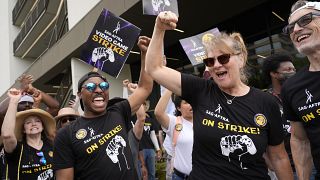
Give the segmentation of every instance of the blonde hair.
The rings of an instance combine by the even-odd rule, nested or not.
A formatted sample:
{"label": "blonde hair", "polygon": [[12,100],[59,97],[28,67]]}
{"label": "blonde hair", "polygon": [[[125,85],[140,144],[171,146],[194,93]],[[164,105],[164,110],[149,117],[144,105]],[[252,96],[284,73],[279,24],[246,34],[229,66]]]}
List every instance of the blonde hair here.
{"label": "blonde hair", "polygon": [[[207,33],[207,38],[203,38],[202,41],[203,45],[205,46],[206,52],[207,53],[213,49],[219,49],[221,52],[226,53],[235,54],[239,53],[243,56],[244,66],[244,67],[240,69],[240,78],[243,83],[247,84],[248,80],[248,77],[246,69],[246,64],[248,56],[248,52],[246,46],[240,33],[235,32],[230,34],[224,33],[226,32],[221,32],[221,34],[217,36],[213,35],[214,34],[208,35]],[[230,46],[230,42],[232,43]]]}

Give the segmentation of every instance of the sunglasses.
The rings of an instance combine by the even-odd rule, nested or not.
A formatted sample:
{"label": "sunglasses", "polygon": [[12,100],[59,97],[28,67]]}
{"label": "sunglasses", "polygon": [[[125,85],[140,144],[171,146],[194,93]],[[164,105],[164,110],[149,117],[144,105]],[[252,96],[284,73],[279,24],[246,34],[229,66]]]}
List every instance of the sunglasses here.
{"label": "sunglasses", "polygon": [[42,165],[46,165],[47,164],[46,160],[44,156],[44,154],[41,150],[40,152],[38,152],[35,154],[39,157],[41,157],[40,160],[40,164]]}
{"label": "sunglasses", "polygon": [[84,88],[90,92],[91,92],[95,91],[98,86],[99,86],[99,88],[103,91],[105,91],[109,89],[109,83],[107,82],[101,82],[100,84],[96,84],[91,82],[87,84],[82,87]]}
{"label": "sunglasses", "polygon": [[[222,55],[215,57],[217,58],[211,57],[210,57],[203,59],[204,64],[208,67],[210,67],[214,66],[215,60],[216,58],[218,62],[223,65],[223,64],[227,64],[230,60],[231,54],[222,54]],[[232,54],[235,55],[239,55],[240,53],[236,54]]]}
{"label": "sunglasses", "polygon": [[299,25],[299,27],[303,27],[307,25],[311,22],[312,22],[313,18],[313,16],[320,16],[320,13],[317,13],[311,12],[301,17],[297,20],[295,22],[291,23],[284,27],[282,31],[283,31],[283,33],[287,34],[291,34],[293,31],[296,23],[297,24]]}
{"label": "sunglasses", "polygon": [[60,120],[62,124],[76,120],[76,118],[74,117],[67,117],[65,118],[64,118]]}

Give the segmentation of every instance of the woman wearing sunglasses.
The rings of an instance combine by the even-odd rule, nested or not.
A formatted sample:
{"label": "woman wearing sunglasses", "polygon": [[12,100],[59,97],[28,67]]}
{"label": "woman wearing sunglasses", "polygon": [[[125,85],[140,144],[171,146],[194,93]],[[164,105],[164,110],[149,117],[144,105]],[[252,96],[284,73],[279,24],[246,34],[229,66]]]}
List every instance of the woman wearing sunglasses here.
{"label": "woman wearing sunglasses", "polygon": [[10,99],[10,103],[2,126],[1,133],[2,134],[5,152],[5,156],[8,164],[7,169],[7,178],[12,179],[26,179],[35,180],[39,179],[44,180],[54,180],[53,165],[53,148],[52,143],[55,133],[55,122],[52,116],[47,112],[40,109],[29,109],[17,113],[17,107],[19,100],[21,97],[21,91],[13,88],[8,91],[8,95]]}
{"label": "woman wearing sunglasses", "polygon": [[67,107],[60,109],[57,116],[55,118],[57,125],[57,129],[58,129],[62,128],[66,126],[71,122],[77,119],[78,116],[79,118],[79,113],[72,108],[70,107]]}
{"label": "woman wearing sunglasses", "polygon": [[246,84],[245,68],[247,57],[247,51],[241,36],[239,33],[228,34],[224,33],[218,36],[209,35],[204,38],[208,58],[204,61],[214,81],[204,79],[190,75],[187,75],[163,66],[161,62],[161,49],[163,42],[165,31],[174,29],[178,20],[176,15],[170,12],[162,12],[157,17],[152,39],[146,57],[146,70],[152,77],[157,82],[189,102],[193,108],[194,140],[192,158],[192,170],[188,179],[221,179],[232,180],[236,179],[240,180],[255,179],[270,179],[267,173],[267,167],[263,158],[263,154],[267,151],[274,166],[278,178],[284,180],[293,179],[292,171],[288,157],[283,144],[283,135],[280,112],[277,103],[265,93]]}

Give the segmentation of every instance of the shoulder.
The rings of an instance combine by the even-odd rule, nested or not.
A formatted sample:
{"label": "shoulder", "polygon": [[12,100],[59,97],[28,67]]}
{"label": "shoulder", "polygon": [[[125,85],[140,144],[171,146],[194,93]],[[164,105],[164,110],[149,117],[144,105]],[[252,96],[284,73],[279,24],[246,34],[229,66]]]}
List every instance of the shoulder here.
{"label": "shoulder", "polygon": [[273,104],[277,104],[276,100],[275,99],[272,94],[268,93],[270,92],[263,91],[259,89],[252,87],[250,87],[250,89],[252,96],[253,100],[255,101],[259,100],[260,102],[270,104],[270,103]]}

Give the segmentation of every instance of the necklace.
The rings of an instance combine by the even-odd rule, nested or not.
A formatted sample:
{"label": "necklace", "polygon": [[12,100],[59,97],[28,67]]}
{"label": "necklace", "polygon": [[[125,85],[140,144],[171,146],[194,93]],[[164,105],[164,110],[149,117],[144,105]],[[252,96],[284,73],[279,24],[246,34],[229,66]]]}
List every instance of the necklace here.
{"label": "necklace", "polygon": [[227,104],[230,104],[228,105],[232,104],[233,100],[237,97],[235,95],[232,99],[228,99],[222,90],[220,90],[222,94],[225,98],[227,100]]}

